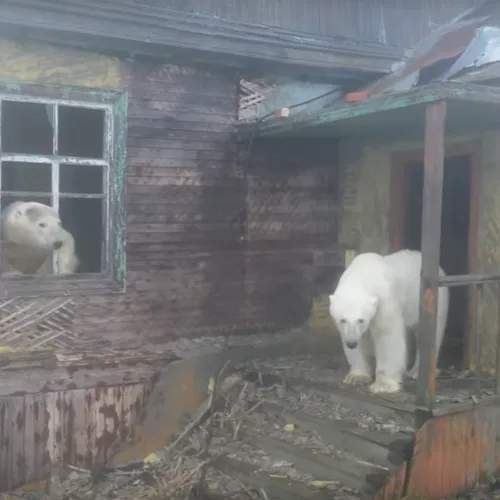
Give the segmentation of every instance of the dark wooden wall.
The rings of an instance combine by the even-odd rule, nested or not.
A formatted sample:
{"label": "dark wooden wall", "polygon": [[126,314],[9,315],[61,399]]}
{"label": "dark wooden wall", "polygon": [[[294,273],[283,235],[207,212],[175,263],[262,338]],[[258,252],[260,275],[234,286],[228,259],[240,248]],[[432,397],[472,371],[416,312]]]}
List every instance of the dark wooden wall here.
{"label": "dark wooden wall", "polygon": [[221,333],[227,327],[237,326],[244,291],[242,278],[243,260],[240,243],[240,227],[235,223],[245,203],[244,178],[234,156],[233,126],[237,116],[238,78],[233,74],[218,74],[191,68],[144,62],[123,64],[129,76],[129,119],[127,209],[127,289],[124,295],[92,297],[78,300],[81,307],[74,324],[75,330],[87,340],[103,341],[111,346],[140,345],[142,341],[161,342],[177,337]]}
{"label": "dark wooden wall", "polygon": [[343,36],[360,40],[407,47],[416,43],[435,26],[450,20],[465,9],[481,4],[483,0],[301,0],[267,0],[263,1],[247,0],[133,0],[140,3],[217,16],[228,19],[247,23],[268,25],[315,34],[334,36]]}
{"label": "dark wooden wall", "polygon": [[248,155],[247,145],[241,145],[246,170],[248,175],[246,253],[246,287],[249,304],[254,317],[264,330],[269,330],[300,325],[307,321],[311,310],[313,297],[332,287],[337,269],[337,161],[337,144],[329,138],[267,139],[254,142]]}
{"label": "dark wooden wall", "polygon": [[336,247],[335,199],[336,179],[336,147],[329,141],[281,141],[255,142],[248,160],[244,144],[238,153],[232,131],[237,115],[237,76],[184,67],[136,62],[129,66],[129,119],[127,209],[127,291],[122,295],[79,298],[74,330],[88,341],[115,347],[142,346],[146,343],[160,343],[178,337],[271,331],[302,325],[308,318],[316,278],[314,261],[321,261],[324,249]]}

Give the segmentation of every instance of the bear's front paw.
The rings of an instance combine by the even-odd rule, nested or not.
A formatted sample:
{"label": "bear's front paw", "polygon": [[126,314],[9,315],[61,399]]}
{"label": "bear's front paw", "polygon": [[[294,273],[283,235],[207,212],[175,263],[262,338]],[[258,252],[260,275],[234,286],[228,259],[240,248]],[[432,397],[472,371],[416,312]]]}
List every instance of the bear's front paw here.
{"label": "bear's front paw", "polygon": [[381,380],[377,380],[369,386],[369,391],[373,393],[394,393],[399,392],[401,388],[401,384],[394,380],[388,379],[383,379]]}
{"label": "bear's front paw", "polygon": [[344,380],[344,383],[347,384],[356,385],[369,384],[372,380],[370,376],[364,373],[354,372],[350,371],[347,375]]}

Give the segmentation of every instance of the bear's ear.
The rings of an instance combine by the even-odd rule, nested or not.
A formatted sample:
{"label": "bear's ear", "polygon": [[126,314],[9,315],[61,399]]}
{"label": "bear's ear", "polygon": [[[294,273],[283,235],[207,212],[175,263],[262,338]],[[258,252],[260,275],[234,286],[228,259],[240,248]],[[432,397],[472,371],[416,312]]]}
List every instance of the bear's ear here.
{"label": "bear's ear", "polygon": [[334,294],[330,294],[332,295],[329,295],[329,301],[331,305],[334,299]]}
{"label": "bear's ear", "polygon": [[372,306],[376,306],[378,302],[378,298],[375,296],[373,295],[369,297],[370,303]]}

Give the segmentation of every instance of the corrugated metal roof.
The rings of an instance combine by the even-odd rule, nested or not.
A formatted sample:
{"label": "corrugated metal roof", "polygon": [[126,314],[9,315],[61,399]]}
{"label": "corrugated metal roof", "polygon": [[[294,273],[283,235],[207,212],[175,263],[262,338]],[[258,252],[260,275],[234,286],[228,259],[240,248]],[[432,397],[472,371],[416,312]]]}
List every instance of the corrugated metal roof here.
{"label": "corrugated metal roof", "polygon": [[[385,92],[404,91],[416,86],[436,81],[458,80],[469,72],[476,72],[474,81],[481,81],[481,73],[476,70],[500,61],[500,18],[498,14],[500,2],[493,2],[489,0],[480,7],[467,11],[453,21],[442,26],[426,37],[408,54],[406,60],[397,65],[392,74],[384,77],[365,88],[370,96]],[[492,68],[488,72],[488,78],[499,78],[500,74],[492,75]]]}

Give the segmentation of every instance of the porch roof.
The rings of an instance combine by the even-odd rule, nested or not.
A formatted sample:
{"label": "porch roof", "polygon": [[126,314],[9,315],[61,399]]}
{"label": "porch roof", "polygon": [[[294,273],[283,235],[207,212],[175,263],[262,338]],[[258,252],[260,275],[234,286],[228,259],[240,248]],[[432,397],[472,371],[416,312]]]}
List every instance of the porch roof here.
{"label": "porch roof", "polygon": [[373,96],[364,101],[350,104],[342,100],[320,110],[293,115],[292,109],[288,118],[273,118],[259,122],[240,124],[237,128],[237,134],[240,139],[251,137],[294,136],[363,137],[395,140],[422,140],[424,136],[425,113],[426,105],[439,100],[446,100],[448,104],[447,109],[446,132],[447,136],[467,135],[487,130],[500,129],[500,88],[477,84],[467,84],[455,82],[444,82],[421,86],[408,91]]}

